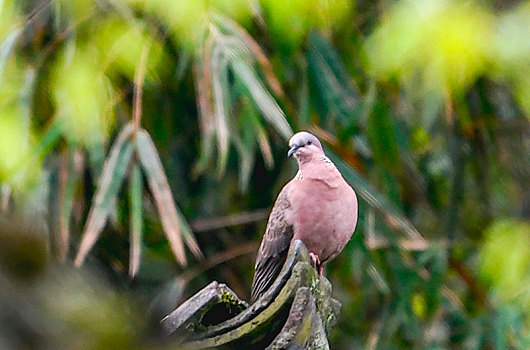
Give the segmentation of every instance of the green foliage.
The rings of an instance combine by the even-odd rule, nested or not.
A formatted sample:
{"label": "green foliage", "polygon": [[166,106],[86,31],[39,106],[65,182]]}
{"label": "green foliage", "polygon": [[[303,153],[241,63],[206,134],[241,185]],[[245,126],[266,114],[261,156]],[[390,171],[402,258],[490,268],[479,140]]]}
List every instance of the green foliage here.
{"label": "green foliage", "polygon": [[294,50],[298,50],[304,38],[312,28],[328,29],[329,30],[333,27],[339,26],[348,20],[352,10],[353,4],[351,1],[343,0],[288,0],[284,1],[274,0],[261,0],[260,3],[265,14],[265,18],[270,27],[273,40],[280,48],[290,52]]}
{"label": "green foliage", "polygon": [[504,220],[494,223],[486,232],[485,243],[481,251],[481,276],[491,284],[499,298],[504,301],[516,301],[525,312],[530,312],[530,267],[530,226],[528,222],[523,222],[512,220]]}
{"label": "green foliage", "polygon": [[[70,142],[89,146],[93,144],[101,143],[106,136],[111,115],[106,115],[105,110],[110,98],[102,72],[90,56],[90,49],[79,49],[83,51],[83,56],[79,53],[69,62],[58,62],[54,73],[54,77],[50,83],[53,87],[53,94],[56,110],[56,118],[60,120],[65,138]],[[87,134],[87,130],[92,131]]]}
{"label": "green foliage", "polygon": [[317,98],[321,99],[319,104],[320,108],[319,111],[323,118],[329,118],[335,116],[342,125],[352,125],[356,126],[358,121],[359,94],[353,86],[346,69],[334,47],[324,38],[315,32],[312,32],[309,38],[309,43],[310,47],[308,51],[307,58],[310,74],[315,83],[319,87]]}
{"label": "green foliage", "polygon": [[[17,225],[0,225],[0,283],[0,306],[10,317],[0,317],[1,348],[40,348],[41,338],[49,339],[48,348],[144,348],[144,322],[133,309],[149,308],[157,321],[187,295],[215,279],[225,282],[241,296],[247,296],[253,273],[253,255],[266,225],[266,213],[280,189],[295,173],[294,161],[286,158],[286,141],[294,130],[311,130],[322,140],[327,152],[357,193],[360,201],[359,223],[353,239],[326,271],[344,308],[330,338],[332,349],[486,348],[523,350],[530,346],[529,160],[530,74],[530,2],[429,0],[397,1],[296,0],[226,1],[188,0],[0,1],[0,221]],[[84,270],[69,270],[58,263],[73,264],[73,250]],[[32,308],[26,309],[18,294],[30,297]],[[84,272],[99,267],[97,280]],[[187,260],[184,245],[195,257]]]}
{"label": "green foliage", "polygon": [[375,75],[385,76],[394,73],[405,77],[412,74],[418,69],[423,73],[425,89],[439,89],[443,94],[451,91],[460,92],[472,83],[485,69],[492,45],[492,19],[489,13],[473,2],[467,2],[430,0],[422,1],[401,2],[392,11],[387,20],[373,35],[369,44],[373,71]]}

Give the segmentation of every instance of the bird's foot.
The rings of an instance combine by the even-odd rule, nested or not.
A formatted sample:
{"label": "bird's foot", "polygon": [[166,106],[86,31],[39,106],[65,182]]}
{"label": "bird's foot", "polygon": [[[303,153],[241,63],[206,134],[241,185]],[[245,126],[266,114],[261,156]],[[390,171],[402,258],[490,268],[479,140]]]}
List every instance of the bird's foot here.
{"label": "bird's foot", "polygon": [[311,265],[316,268],[320,262],[317,254],[310,252],[309,254],[311,261]]}
{"label": "bird's foot", "polygon": [[318,255],[312,252],[309,253],[309,254],[311,261],[311,265],[318,271],[319,275],[319,277],[322,276],[323,269],[323,265],[322,265],[318,256]]}

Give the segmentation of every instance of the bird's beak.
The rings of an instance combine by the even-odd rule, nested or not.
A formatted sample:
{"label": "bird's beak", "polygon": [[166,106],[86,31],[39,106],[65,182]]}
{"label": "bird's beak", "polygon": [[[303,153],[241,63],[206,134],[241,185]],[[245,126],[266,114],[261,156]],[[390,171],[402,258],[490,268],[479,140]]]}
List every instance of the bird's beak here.
{"label": "bird's beak", "polygon": [[300,147],[296,145],[295,145],[291,147],[287,154],[288,156],[289,157],[293,155]]}

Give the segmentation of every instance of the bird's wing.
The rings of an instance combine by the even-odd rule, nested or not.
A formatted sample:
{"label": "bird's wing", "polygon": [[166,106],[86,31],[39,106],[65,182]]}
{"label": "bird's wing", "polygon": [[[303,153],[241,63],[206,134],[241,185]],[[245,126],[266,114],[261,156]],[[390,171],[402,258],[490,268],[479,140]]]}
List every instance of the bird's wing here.
{"label": "bird's wing", "polygon": [[251,293],[251,301],[254,302],[271,286],[280,272],[283,265],[286,259],[288,251],[293,235],[293,225],[291,204],[288,197],[288,192],[289,184],[287,184],[280,193],[274,205],[268,221],[267,228],[257,255],[255,267],[255,273]]}

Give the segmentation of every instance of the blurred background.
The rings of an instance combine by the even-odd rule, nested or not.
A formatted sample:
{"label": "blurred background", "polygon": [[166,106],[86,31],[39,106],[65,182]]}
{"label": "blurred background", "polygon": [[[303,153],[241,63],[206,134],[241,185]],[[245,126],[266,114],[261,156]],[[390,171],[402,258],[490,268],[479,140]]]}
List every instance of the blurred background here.
{"label": "blurred background", "polygon": [[249,296],[255,256],[272,204],[282,186],[296,173],[296,161],[286,158],[287,142],[293,131],[310,130],[322,140],[326,150],[360,198],[359,224],[349,245],[325,271],[344,307],[330,338],[332,349],[530,349],[530,1],[375,0],[177,0],[1,0],[0,9],[0,349],[158,349],[156,328],[159,319],[213,279],[226,283],[243,299]]}

